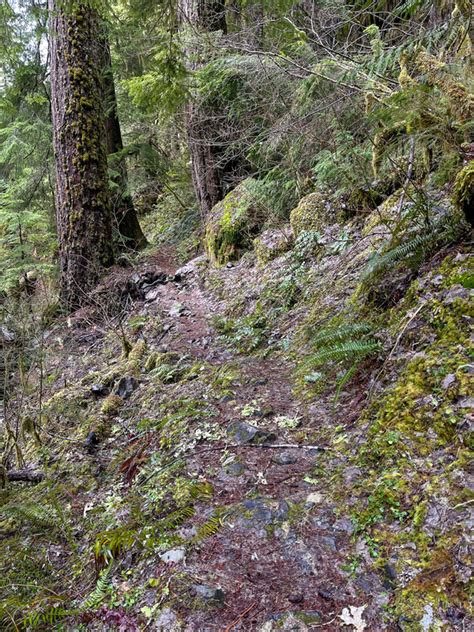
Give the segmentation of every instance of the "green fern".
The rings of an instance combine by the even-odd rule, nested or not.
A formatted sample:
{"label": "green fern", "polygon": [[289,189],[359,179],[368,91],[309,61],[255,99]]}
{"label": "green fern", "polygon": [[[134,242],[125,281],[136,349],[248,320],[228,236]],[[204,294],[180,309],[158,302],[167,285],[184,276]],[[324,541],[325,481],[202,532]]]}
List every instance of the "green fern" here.
{"label": "green fern", "polygon": [[192,541],[192,542],[196,544],[217,534],[217,533],[223,526],[228,512],[221,510],[217,509],[212,517],[198,528],[197,532]]}
{"label": "green fern", "polygon": [[87,598],[84,599],[80,606],[80,610],[93,610],[98,608],[104,600],[110,583],[110,578],[112,571],[112,564],[109,564],[106,568],[101,571],[99,578],[94,589]]}
{"label": "green fern", "polygon": [[98,534],[94,547],[95,559],[99,561],[104,560],[110,561],[118,557],[123,551],[130,550],[137,540],[137,532],[135,529],[131,529],[124,527],[117,528]]}
{"label": "green fern", "polygon": [[311,343],[316,346],[324,346],[340,342],[357,335],[369,333],[372,329],[370,324],[363,322],[337,326],[332,326],[319,330],[317,334],[311,337]]}
{"label": "green fern", "polygon": [[174,530],[181,525],[187,520],[194,516],[195,512],[194,506],[191,505],[178,509],[169,514],[163,519],[160,522],[160,529],[166,531],[170,530]]}
{"label": "green fern", "polygon": [[313,366],[322,365],[330,361],[338,361],[347,360],[353,358],[361,359],[377,351],[379,347],[379,343],[374,340],[360,341],[354,340],[350,340],[325,347],[315,354],[311,356],[310,361]]}
{"label": "green fern", "polygon": [[413,257],[422,255],[423,249],[435,240],[438,234],[431,231],[425,234],[420,234],[411,239],[404,242],[380,255],[377,255],[369,264],[363,275],[363,279],[385,270],[391,265],[407,259]]}
{"label": "green fern", "polygon": [[23,619],[22,624],[24,628],[33,629],[43,625],[53,625],[63,618],[77,614],[80,611],[76,609],[69,609],[56,605],[42,611],[30,613],[28,616]]}
{"label": "green fern", "polygon": [[31,502],[26,503],[4,505],[0,512],[7,517],[11,517],[21,522],[26,522],[42,529],[51,528],[57,530],[61,528],[61,521],[57,513],[53,508],[43,505],[42,506]]}
{"label": "green fern", "polygon": [[353,378],[356,373],[359,366],[359,361],[356,361],[343,375],[338,381],[333,403],[336,405],[338,401],[343,387]]}

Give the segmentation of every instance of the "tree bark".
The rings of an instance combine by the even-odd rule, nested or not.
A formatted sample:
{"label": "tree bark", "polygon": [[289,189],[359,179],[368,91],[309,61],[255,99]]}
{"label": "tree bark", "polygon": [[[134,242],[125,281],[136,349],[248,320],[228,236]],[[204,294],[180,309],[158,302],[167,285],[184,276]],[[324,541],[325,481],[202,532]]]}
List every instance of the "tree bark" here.
{"label": "tree bark", "polygon": [[53,137],[56,173],[56,207],[60,265],[60,294],[65,307],[71,311],[87,303],[89,290],[97,283],[102,268],[113,263],[111,210],[108,180],[103,88],[100,65],[100,25],[98,13],[86,2],[64,3],[54,0],[48,0],[51,32],[50,42]]}
{"label": "tree bark", "polygon": [[114,189],[111,193],[112,217],[116,225],[119,236],[119,245],[124,249],[138,250],[146,246],[147,242],[141,229],[131,196],[128,190],[128,178],[126,162],[123,156],[115,157],[113,155],[123,151],[123,144],[119,119],[111,59],[109,41],[105,32],[101,44],[103,81],[105,98],[106,118],[105,124],[106,130],[107,152],[109,156],[109,163],[114,174],[112,178]]}
{"label": "tree bark", "polygon": [[[219,166],[219,147],[211,141],[213,131],[209,123],[209,113],[205,112],[199,104],[191,101],[185,109],[186,127],[192,170],[193,185],[203,220],[207,215],[211,208],[223,198],[223,192],[222,174]],[[182,25],[205,32],[213,32],[219,30],[226,34],[227,30],[225,7],[225,0],[179,0],[179,20]],[[195,70],[198,65],[194,62],[189,62],[190,69]],[[188,60],[192,57],[193,51],[188,49]]]}

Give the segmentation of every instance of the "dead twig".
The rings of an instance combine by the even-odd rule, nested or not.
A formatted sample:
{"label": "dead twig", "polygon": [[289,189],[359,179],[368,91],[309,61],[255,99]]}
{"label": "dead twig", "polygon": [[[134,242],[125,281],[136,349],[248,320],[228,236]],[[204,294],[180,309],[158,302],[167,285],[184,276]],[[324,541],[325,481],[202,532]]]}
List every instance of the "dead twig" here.
{"label": "dead twig", "polygon": [[224,632],[231,632],[232,628],[233,628],[240,623],[243,619],[251,610],[255,608],[256,604],[256,602],[255,602],[240,614],[238,618],[233,621],[230,625],[226,627]]}

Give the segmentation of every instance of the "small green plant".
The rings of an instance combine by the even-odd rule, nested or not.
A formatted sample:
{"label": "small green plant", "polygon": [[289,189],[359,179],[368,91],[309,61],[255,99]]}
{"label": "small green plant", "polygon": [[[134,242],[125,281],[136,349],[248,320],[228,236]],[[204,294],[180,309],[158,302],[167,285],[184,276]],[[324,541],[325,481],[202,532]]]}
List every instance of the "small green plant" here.
{"label": "small green plant", "polygon": [[329,377],[334,377],[336,386],[335,397],[335,403],[338,401],[342,388],[353,378],[362,362],[367,358],[376,354],[380,348],[380,342],[375,339],[372,325],[364,322],[349,324],[344,323],[331,325],[319,330],[310,332],[310,343],[312,350],[301,364],[298,371],[303,374],[303,380],[305,384],[316,384],[320,386],[327,382]]}

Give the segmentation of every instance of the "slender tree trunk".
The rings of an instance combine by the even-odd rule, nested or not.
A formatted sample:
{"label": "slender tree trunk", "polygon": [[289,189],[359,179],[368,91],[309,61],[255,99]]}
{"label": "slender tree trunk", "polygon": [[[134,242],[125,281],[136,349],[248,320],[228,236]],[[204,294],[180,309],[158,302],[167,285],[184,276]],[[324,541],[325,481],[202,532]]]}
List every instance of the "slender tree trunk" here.
{"label": "slender tree trunk", "polygon": [[53,136],[56,172],[56,208],[59,245],[61,298],[67,309],[72,310],[85,304],[91,289],[97,282],[102,268],[113,262],[110,198],[108,183],[105,121],[99,45],[100,39],[99,15],[86,2],[64,3],[57,0],[48,0],[51,31],[50,45]]}
{"label": "slender tree trunk", "polygon": [[126,162],[123,156],[116,157],[112,156],[123,150],[123,143],[118,115],[117,102],[112,68],[109,41],[105,32],[101,44],[103,80],[105,97],[106,117],[106,131],[107,151],[111,168],[115,175],[113,177],[114,189],[111,193],[112,216],[115,221],[122,246],[126,249],[136,250],[145,247],[147,243],[146,239],[141,229],[131,196],[128,190],[128,178]]}
{"label": "slender tree trunk", "polygon": [[[185,111],[187,135],[192,167],[193,184],[201,213],[204,219],[212,207],[223,198],[222,170],[219,166],[219,148],[211,139],[215,130],[210,128],[209,115],[197,102],[189,102]],[[223,34],[227,32],[225,5],[225,0],[179,0],[179,20],[183,26],[201,31],[210,32],[221,30]],[[196,63],[189,62],[190,69],[196,69]],[[188,58],[192,57],[193,50],[188,50]]]}

